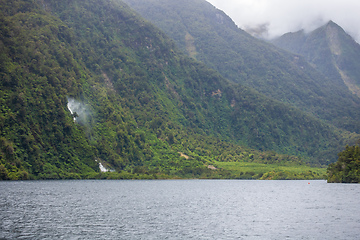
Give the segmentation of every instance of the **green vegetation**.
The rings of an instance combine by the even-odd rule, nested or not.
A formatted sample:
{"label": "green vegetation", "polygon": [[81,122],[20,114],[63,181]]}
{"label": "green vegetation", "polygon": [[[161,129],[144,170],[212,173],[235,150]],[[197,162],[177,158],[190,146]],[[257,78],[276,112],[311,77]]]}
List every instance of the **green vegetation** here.
{"label": "green vegetation", "polygon": [[228,171],[233,179],[250,179],[273,180],[280,180],[313,179],[322,179],[326,178],[326,168],[319,168],[302,165],[288,164],[284,165],[274,164],[268,164],[248,162],[219,162],[215,164],[219,169]]}
{"label": "green vegetation", "polygon": [[329,165],[328,170],[328,175],[327,180],[331,183],[360,183],[360,149],[358,144],[354,146],[346,146],[345,150],[339,153],[339,158],[337,162]]}
{"label": "green vegetation", "polygon": [[[353,142],[359,136],[338,129],[285,104],[270,99],[251,89],[229,82],[215,71],[181,53],[171,39],[118,0],[84,0],[66,1],[44,0],[0,0],[0,138],[0,179],[81,179],[105,178],[114,179],[195,178],[236,178],[238,173],[223,167],[216,169],[208,168],[225,162],[287,165],[296,166],[306,164],[316,166],[335,161],[333,157],[340,147]],[[99,162],[112,171],[100,173]],[[264,173],[274,171],[272,165]]]}
{"label": "green vegetation", "polygon": [[[85,173],[97,169],[97,164],[93,161],[95,154],[93,147],[89,144],[82,127],[73,123],[71,115],[67,113],[66,105],[67,101],[66,96],[79,90],[79,85],[85,80],[82,71],[73,60],[71,50],[64,47],[63,39],[56,36],[65,36],[67,28],[58,20],[42,14],[38,14],[30,2],[17,2],[1,1],[2,11],[0,17],[0,72],[1,76],[0,105],[0,128],[1,132],[0,141],[0,160],[4,178],[17,179],[28,179],[33,176],[47,175],[46,179],[54,174],[64,177],[71,177],[75,174]],[[3,15],[6,13],[15,14],[10,16]]]}
{"label": "green vegetation", "polygon": [[[339,82],[334,81],[331,77],[327,78],[331,73],[325,76],[318,71],[301,56],[291,54],[275,47],[271,44],[254,38],[236,26],[234,22],[223,12],[217,9],[205,0],[123,0],[127,3],[144,17],[156,25],[172,38],[182,50],[208,66],[216,70],[224,77],[234,82],[253,88],[269,97],[292,105],[314,116],[340,128],[353,132],[360,133],[360,98],[354,95],[345,85],[343,81]],[[312,63],[333,64],[334,60],[338,61],[338,65],[350,78],[350,82],[360,80],[359,65],[360,48],[353,40],[343,50],[344,55],[331,57],[325,51],[317,51],[313,48],[308,48],[308,55],[314,54]],[[315,44],[319,44],[319,39],[315,39]],[[294,45],[298,44],[295,40]]]}

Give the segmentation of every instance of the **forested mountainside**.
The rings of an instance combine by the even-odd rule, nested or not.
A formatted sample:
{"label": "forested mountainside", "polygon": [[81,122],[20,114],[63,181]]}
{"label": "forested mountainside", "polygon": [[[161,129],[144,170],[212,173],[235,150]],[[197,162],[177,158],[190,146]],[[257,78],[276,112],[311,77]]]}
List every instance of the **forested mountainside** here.
{"label": "forested mountainside", "polygon": [[123,0],[127,3],[144,17],[159,27],[167,34],[174,39],[178,46],[190,56],[201,61],[210,67],[217,70],[221,75],[230,80],[252,88],[270,97],[292,105],[332,124],[340,128],[359,133],[360,129],[360,112],[360,98],[356,96],[343,84],[341,86],[314,69],[304,58],[279,49],[270,44],[255,38],[237,27],[233,21],[224,13],[213,6],[205,0]]}
{"label": "forested mountainside", "polygon": [[[336,154],[345,144],[354,142],[358,135],[337,129],[282,103],[270,99],[250,89],[227,81],[215,71],[181,53],[172,40],[121,2],[116,0],[69,0],[65,1],[45,0],[0,0],[0,75],[1,79],[0,98],[0,179],[79,178],[108,177],[121,178],[192,177],[232,177],[228,172],[208,166],[216,161],[277,163],[292,162],[326,163],[335,161]],[[115,173],[105,175],[99,172],[99,163]]]}
{"label": "forested mountainside", "polygon": [[321,72],[341,88],[347,87],[350,91],[360,97],[360,45],[336,23],[330,21],[325,25],[309,33],[302,31],[294,33],[288,33],[272,41],[277,46],[297,54],[304,56],[306,60],[310,62],[315,68]]}

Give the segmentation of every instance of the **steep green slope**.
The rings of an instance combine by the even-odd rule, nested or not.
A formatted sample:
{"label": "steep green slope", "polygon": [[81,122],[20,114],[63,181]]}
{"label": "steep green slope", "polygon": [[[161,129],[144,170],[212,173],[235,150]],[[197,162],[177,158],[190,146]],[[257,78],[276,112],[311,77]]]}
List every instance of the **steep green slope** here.
{"label": "steep green slope", "polygon": [[[1,90],[1,162],[7,170],[9,179],[34,177],[39,178],[78,178],[99,172],[98,161],[105,160],[113,169],[120,170],[145,158],[142,148],[144,143],[140,133],[136,133],[136,124],[131,115],[123,110],[120,104],[113,104],[120,100],[112,90],[104,86],[104,79],[92,74],[84,65],[82,61],[83,55],[79,51],[76,42],[74,32],[64,23],[41,10],[33,1],[2,1],[1,30],[1,81],[2,85]],[[78,117],[76,124],[67,107],[69,97],[76,99],[85,111],[77,112]]]}
{"label": "steep green slope", "polygon": [[[180,122],[184,125],[200,130],[205,133],[237,140],[249,146],[264,150],[269,149],[283,152],[286,147],[285,153],[298,154],[304,151],[298,146],[309,145],[303,136],[310,134],[314,145],[304,148],[312,148],[310,155],[321,148],[321,142],[331,140],[335,135],[330,136],[326,126],[290,108],[261,96],[254,92],[240,86],[230,84],[213,71],[209,70],[204,66],[181,55],[167,37],[147,23],[140,19],[119,1],[105,1],[103,5],[89,4],[84,3],[80,5],[76,2],[72,3],[75,10],[69,11],[69,4],[57,9],[50,5],[52,12],[56,14],[83,38],[90,39],[93,46],[87,46],[85,50],[92,49],[98,58],[96,67],[85,61],[88,67],[99,74],[105,72],[114,83],[115,88],[119,84],[120,95],[127,97],[125,104],[134,109],[137,122],[140,126],[148,127],[148,120],[160,117],[165,121]],[[134,54],[133,58],[124,59],[118,64],[118,58],[122,59],[123,55],[119,54],[121,47],[131,49]],[[130,75],[140,75],[136,80],[138,84],[134,86],[127,83],[125,69],[129,69]],[[288,128],[288,122],[292,123],[294,118],[298,127],[291,128],[292,135]],[[289,117],[280,114],[284,108],[291,112]],[[108,28],[103,28],[96,26],[101,22]],[[107,41],[103,48],[98,41]],[[134,69],[129,68],[129,63],[135,63]],[[310,130],[312,123],[317,130]],[[139,99],[149,100],[142,103]],[[110,52],[109,44],[113,48]],[[147,112],[146,117],[141,115]],[[87,15],[81,13],[88,11]],[[121,11],[116,9],[127,9]]]}
{"label": "steep green slope", "polygon": [[[180,53],[170,39],[119,1],[58,1],[52,0],[42,1],[22,0],[10,1],[1,0],[0,29],[1,104],[0,127],[0,175],[2,179],[106,177],[124,178],[183,177],[231,177],[226,171],[209,169],[208,165],[218,161],[247,161],[281,163],[288,162],[301,163],[301,158],[262,152],[258,150],[274,150],[280,153],[300,156],[313,163],[324,163],[335,160],[334,156],[341,146],[351,142],[353,137],[303,113],[239,85],[228,82],[216,72]],[[99,174],[98,162],[117,173]]]}
{"label": "steep green slope", "polygon": [[321,72],[334,82],[337,83],[339,88],[348,87],[350,91],[359,96],[360,96],[360,45],[338,25],[331,21],[325,25],[307,34],[305,34],[303,30],[296,33],[289,33],[271,41],[276,45],[282,48],[303,56]]}
{"label": "steep green slope", "polygon": [[[0,65],[1,83],[0,98],[1,118],[0,125],[1,163],[5,163],[10,173],[9,178],[15,178],[25,179],[29,177],[29,173],[35,175],[48,174],[55,174],[54,168],[63,169],[59,174],[91,172],[99,168],[94,161],[95,153],[84,134],[84,129],[74,124],[71,116],[67,112],[66,104],[67,100],[66,96],[79,91],[85,77],[73,59],[69,48],[65,48],[63,43],[69,35],[69,29],[58,20],[38,13],[37,9],[32,7],[31,2],[22,2],[17,7],[14,3],[7,1],[0,1],[3,10],[0,19]],[[4,13],[9,13],[9,16],[4,16]]]}
{"label": "steep green slope", "polygon": [[174,39],[180,48],[191,56],[203,62],[208,66],[219,71],[226,79],[251,87],[272,98],[291,104],[339,127],[360,133],[359,111],[360,99],[352,94],[347,88],[339,86],[318,72],[301,57],[284,52],[270,44],[254,38],[236,26],[228,16],[204,0],[124,0],[144,17],[159,27],[166,33]]}

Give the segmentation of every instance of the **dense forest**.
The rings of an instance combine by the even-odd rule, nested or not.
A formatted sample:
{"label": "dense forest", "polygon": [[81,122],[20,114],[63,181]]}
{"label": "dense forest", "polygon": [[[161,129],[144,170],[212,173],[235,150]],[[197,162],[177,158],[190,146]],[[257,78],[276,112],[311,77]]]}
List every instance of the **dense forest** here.
{"label": "dense forest", "polygon": [[[265,96],[252,89],[227,80],[214,70],[182,53],[171,39],[119,0],[56,1],[52,0],[0,0],[1,9],[0,14],[0,175],[1,179],[136,178],[321,178],[320,174],[313,174],[309,169],[296,173],[269,171],[265,168],[260,172],[235,172],[220,163],[240,163],[273,164],[293,167],[321,165],[336,161],[335,155],[344,145],[354,143],[360,136],[337,128],[291,106]],[[99,165],[105,167],[108,172],[100,172]]]}
{"label": "dense forest", "polygon": [[328,182],[333,183],[360,183],[360,149],[358,144],[353,146],[346,146],[345,150],[339,153],[339,157],[337,162],[329,165],[328,170],[328,174],[327,178]]}
{"label": "dense forest", "polygon": [[[208,66],[216,70],[223,76],[231,81],[253,88],[269,97],[289,104],[331,124],[351,132],[360,133],[360,98],[351,92],[343,81],[334,81],[331,75],[325,73],[312,66],[315,61],[325,63],[335,59],[348,75],[356,82],[360,75],[357,65],[360,48],[354,41],[342,46],[344,55],[331,57],[324,51],[316,51],[314,47],[309,49],[309,53],[314,55],[310,65],[303,56],[285,51],[276,47],[272,44],[255,38],[237,27],[233,21],[223,12],[213,6],[205,0],[124,0],[144,17],[160,28],[173,39],[180,48],[190,56],[204,63]],[[313,44],[326,44],[326,39],[311,39]],[[339,39],[343,38],[342,34]]]}

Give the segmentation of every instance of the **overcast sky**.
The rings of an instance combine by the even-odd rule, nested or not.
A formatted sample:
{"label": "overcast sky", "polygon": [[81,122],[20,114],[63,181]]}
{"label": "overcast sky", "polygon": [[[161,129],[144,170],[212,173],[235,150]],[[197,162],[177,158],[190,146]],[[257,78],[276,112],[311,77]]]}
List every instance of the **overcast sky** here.
{"label": "overcast sky", "polygon": [[249,27],[255,27],[266,23],[268,27],[268,37],[278,36],[287,32],[294,32],[303,29],[310,31],[332,20],[339,25],[359,42],[360,42],[360,0],[206,0],[229,15],[240,28],[245,29]]}

